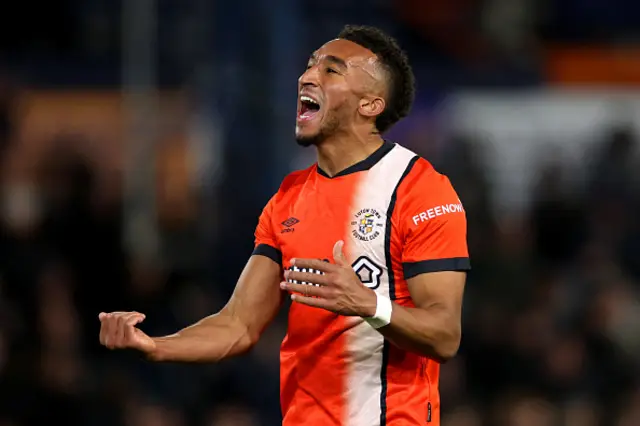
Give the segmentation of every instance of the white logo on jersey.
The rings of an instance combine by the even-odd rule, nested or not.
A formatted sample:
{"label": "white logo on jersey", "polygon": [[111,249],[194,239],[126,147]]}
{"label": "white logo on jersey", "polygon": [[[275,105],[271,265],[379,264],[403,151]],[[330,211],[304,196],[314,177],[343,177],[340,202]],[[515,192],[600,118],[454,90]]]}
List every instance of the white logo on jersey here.
{"label": "white logo on jersey", "polygon": [[461,203],[456,204],[449,204],[437,206],[419,213],[412,218],[415,225],[417,225],[422,222],[428,221],[438,216],[454,213],[464,212],[464,209]]}
{"label": "white logo on jersey", "polygon": [[361,256],[353,263],[352,267],[358,276],[363,285],[371,289],[376,289],[380,286],[383,269],[379,266],[376,263],[366,256]]}
{"label": "white logo on jersey", "polygon": [[376,238],[381,234],[381,230],[384,226],[384,220],[381,214],[374,209],[365,208],[355,214],[355,220],[351,222],[352,228],[352,235],[361,241],[370,241]]}

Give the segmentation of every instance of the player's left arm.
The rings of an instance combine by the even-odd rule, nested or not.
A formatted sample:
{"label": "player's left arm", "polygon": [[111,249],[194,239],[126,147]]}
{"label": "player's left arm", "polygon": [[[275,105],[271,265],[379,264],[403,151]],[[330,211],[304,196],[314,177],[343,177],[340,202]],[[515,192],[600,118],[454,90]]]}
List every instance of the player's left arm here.
{"label": "player's left arm", "polygon": [[462,303],[467,271],[470,267],[467,244],[467,229],[465,211],[448,178],[437,174],[428,180],[429,190],[418,183],[405,195],[398,216],[402,248],[402,263],[409,294],[415,307],[407,307],[392,303],[390,323],[377,329],[388,339],[398,346],[443,362],[453,357],[459,348],[461,336]]}
{"label": "player's left arm", "polygon": [[[415,307],[405,307],[393,302],[390,324],[377,329],[383,336],[397,346],[410,351],[421,354],[440,362],[445,362],[455,356],[459,348],[461,336],[461,313],[463,292],[466,276],[466,272],[452,271],[422,273],[408,280],[409,291]],[[376,315],[374,310],[370,317]]]}

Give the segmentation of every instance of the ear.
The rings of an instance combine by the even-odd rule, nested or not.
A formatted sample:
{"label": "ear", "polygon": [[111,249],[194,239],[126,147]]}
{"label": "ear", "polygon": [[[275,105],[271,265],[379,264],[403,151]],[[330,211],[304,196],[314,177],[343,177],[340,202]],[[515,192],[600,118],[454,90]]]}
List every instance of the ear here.
{"label": "ear", "polygon": [[383,98],[374,96],[369,96],[362,98],[359,102],[359,113],[367,117],[375,117],[381,114],[384,110],[386,106],[385,100]]}

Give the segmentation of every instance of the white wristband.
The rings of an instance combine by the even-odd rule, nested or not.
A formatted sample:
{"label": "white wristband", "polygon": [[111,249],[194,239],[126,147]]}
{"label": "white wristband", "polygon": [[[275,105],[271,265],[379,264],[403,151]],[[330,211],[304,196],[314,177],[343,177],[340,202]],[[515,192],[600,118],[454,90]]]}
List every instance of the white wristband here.
{"label": "white wristband", "polygon": [[375,329],[383,327],[391,323],[392,309],[392,303],[390,299],[382,295],[376,293],[377,302],[376,311],[373,317],[365,317],[364,320],[368,323]]}

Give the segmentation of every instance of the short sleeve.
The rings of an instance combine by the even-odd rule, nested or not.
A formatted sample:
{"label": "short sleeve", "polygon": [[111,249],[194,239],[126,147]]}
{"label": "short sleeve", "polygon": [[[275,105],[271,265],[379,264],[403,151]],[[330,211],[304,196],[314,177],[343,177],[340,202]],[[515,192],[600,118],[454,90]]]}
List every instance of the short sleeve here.
{"label": "short sleeve", "polygon": [[275,237],[275,233],[273,232],[272,215],[276,197],[274,195],[264,208],[259,218],[258,224],[255,231],[255,241],[253,255],[259,255],[268,257],[278,264],[282,265],[282,254]]}
{"label": "short sleeve", "polygon": [[412,184],[404,195],[401,209],[402,263],[405,279],[411,278],[423,273],[446,271],[465,271],[470,269],[470,262],[467,244],[467,227],[465,211],[463,206],[448,178],[432,170],[428,177],[422,177]]}

